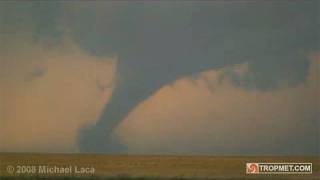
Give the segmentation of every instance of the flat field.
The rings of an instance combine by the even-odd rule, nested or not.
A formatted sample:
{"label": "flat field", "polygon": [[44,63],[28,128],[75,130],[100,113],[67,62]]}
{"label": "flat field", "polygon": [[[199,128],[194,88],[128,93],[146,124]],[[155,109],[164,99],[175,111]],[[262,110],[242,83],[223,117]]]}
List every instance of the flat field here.
{"label": "flat field", "polygon": [[[114,155],[92,154],[48,154],[26,153],[0,153],[0,179],[41,179],[45,177],[51,179],[56,179],[59,177],[65,179],[134,179],[138,178],[151,179],[297,179],[320,180],[320,161],[319,157],[287,156],[194,156],[166,156]],[[271,163],[278,162],[295,162],[313,163],[313,174],[298,174],[294,175],[290,174],[284,175],[250,175],[246,174],[246,162],[267,162]]]}

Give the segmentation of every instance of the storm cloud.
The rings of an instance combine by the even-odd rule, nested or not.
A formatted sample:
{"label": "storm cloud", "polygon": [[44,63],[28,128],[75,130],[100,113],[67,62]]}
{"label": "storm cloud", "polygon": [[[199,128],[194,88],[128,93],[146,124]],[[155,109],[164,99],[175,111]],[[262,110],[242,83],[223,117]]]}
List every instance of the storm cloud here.
{"label": "storm cloud", "polygon": [[319,82],[320,58],[313,57],[306,82],[294,87],[290,87],[287,82],[282,82],[279,88],[268,91],[249,90],[242,86],[238,86],[226,73],[232,71],[240,80],[240,85],[245,77],[250,74],[250,68],[245,64],[238,65],[218,70],[212,70],[201,73],[197,78],[187,77],[182,78],[169,85],[165,85],[144,102],[139,104],[114,131],[114,135],[128,147],[128,152],[134,154],[209,154],[213,152],[218,155],[243,155],[258,154],[272,155],[276,154],[289,155],[302,153],[315,155],[319,153],[319,99],[320,95]]}
{"label": "storm cloud", "polygon": [[[11,152],[78,152],[77,135],[80,128],[85,125],[94,124],[97,120],[105,104],[111,96],[113,85],[112,85],[115,74],[116,62],[115,58],[98,58],[83,52],[70,42],[66,42],[57,47],[48,47],[42,43],[37,43],[25,37],[23,41],[17,40],[8,44],[0,50],[0,70],[1,74],[0,81],[0,125],[0,151]],[[109,87],[102,90],[97,87],[97,82]]]}
{"label": "storm cloud", "polygon": [[[168,85],[172,84],[174,88],[167,92],[168,97],[180,96],[176,93],[182,78],[192,77],[196,84],[205,80],[206,74],[218,74],[219,78],[213,80],[214,86],[228,87],[226,91],[239,102],[232,93],[240,93],[248,103],[243,108],[255,107],[255,103],[262,104],[269,104],[273,107],[279,106],[284,102],[281,93],[275,93],[283,90],[284,82],[293,96],[299,98],[301,94],[292,92],[308,83],[308,70],[312,69],[308,55],[319,50],[319,1],[265,1],[224,2],[220,1],[204,2],[191,1],[185,2],[160,2],[156,1],[148,2],[31,2],[1,2],[0,12],[1,54],[1,68],[0,74],[3,82],[16,84],[21,76],[16,74],[6,80],[7,73],[23,71],[23,83],[35,84],[43,81],[40,92],[32,91],[32,95],[51,93],[56,95],[57,104],[64,104],[65,96],[59,96],[67,91],[51,92],[55,88],[63,89],[71,83],[78,87],[71,92],[79,92],[76,103],[67,105],[76,112],[92,112],[95,116],[70,117],[79,125],[72,130],[72,141],[83,152],[123,153],[132,152],[151,152],[149,148],[137,150],[142,147],[133,145],[134,141],[141,142],[138,136],[132,134],[133,139],[127,139],[126,133],[131,131],[127,125],[137,121],[135,115],[142,105],[165,94]],[[247,152],[267,154],[290,153],[279,146],[273,145],[268,149],[256,148],[249,152],[239,146],[229,153],[242,153]],[[179,116],[185,109],[184,104],[196,103],[204,110],[216,105],[205,107],[200,106],[203,97],[194,92],[190,92],[195,100],[181,104],[177,101],[170,101],[179,111],[171,113],[172,117]],[[255,119],[260,127],[264,123],[278,121],[283,114],[273,117],[262,111],[256,108]],[[12,95],[1,95],[5,99],[1,113],[8,114],[10,105],[20,94]],[[304,154],[315,153],[315,147],[309,144],[304,148],[293,149],[291,153]],[[84,85],[90,81],[84,81],[86,72],[94,73],[100,71],[98,80],[91,79],[89,90]],[[220,153],[229,146],[219,148],[217,144],[216,146],[204,147],[203,153]],[[319,120],[311,118],[309,122],[301,116],[299,120],[295,118],[295,122],[303,122],[303,126],[312,127]],[[125,127],[120,140],[114,137],[113,131],[120,125]],[[244,116],[237,120],[230,118],[231,124],[243,123],[248,124],[248,118]],[[181,95],[190,91],[197,91],[198,85],[192,86],[187,83]],[[156,152],[170,153],[166,141],[162,147],[156,147]],[[57,78],[55,87],[43,80],[50,76]],[[16,91],[24,91],[28,86],[17,85],[11,88]],[[53,112],[52,116],[78,114],[60,110],[61,114]],[[27,56],[18,61],[11,61],[15,54]],[[258,102],[253,100],[252,91],[259,95]],[[30,51],[32,55],[21,50],[41,46]],[[186,153],[194,153],[191,146],[187,145]],[[41,109],[43,106],[31,104],[27,106]],[[27,99],[16,104],[29,103],[33,100]],[[152,109],[158,107],[148,105],[145,113]],[[46,116],[42,117],[49,122],[56,121]],[[167,122],[168,116],[156,120]],[[221,140],[221,133],[216,132],[215,137]],[[222,97],[229,101],[226,94],[219,92]],[[197,112],[192,122],[197,125]],[[15,39],[19,39],[17,49],[15,51]],[[37,59],[52,59],[52,60],[38,62]],[[91,106],[86,105],[86,100],[95,104]],[[19,125],[8,126],[8,131]],[[106,91],[108,95],[100,97],[101,93]],[[100,68],[105,70],[91,69],[97,65]],[[274,101],[265,100],[269,95]],[[209,116],[215,117],[215,114],[205,113]],[[50,98],[42,101],[53,102]],[[193,131],[189,131],[189,136],[194,135]],[[209,89],[204,89],[203,93],[208,93]],[[52,68],[57,70],[52,75]],[[222,114],[221,120],[227,118]],[[212,100],[219,98],[213,95]],[[287,114],[294,113],[290,109]],[[67,127],[63,123],[58,126]],[[242,67],[235,70],[235,66]],[[215,126],[209,122],[208,126]],[[215,81],[224,81],[219,84]],[[11,123],[15,120],[6,120]],[[319,107],[315,104],[312,108]],[[199,127],[204,125],[199,122]],[[25,41],[25,37],[31,40]],[[110,59],[116,59],[116,63]],[[240,108],[239,111],[247,111]],[[26,118],[26,122],[32,121]],[[249,144],[249,140],[243,142]],[[65,59],[60,61],[54,59]],[[179,140],[180,135],[176,134]]]}

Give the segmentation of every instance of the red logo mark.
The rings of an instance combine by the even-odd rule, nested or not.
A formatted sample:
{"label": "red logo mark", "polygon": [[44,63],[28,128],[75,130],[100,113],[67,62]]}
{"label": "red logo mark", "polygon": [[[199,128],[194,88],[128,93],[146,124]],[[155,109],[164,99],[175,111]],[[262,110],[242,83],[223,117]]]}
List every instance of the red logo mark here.
{"label": "red logo mark", "polygon": [[246,170],[247,174],[252,174],[259,173],[258,163],[247,163],[246,166]]}

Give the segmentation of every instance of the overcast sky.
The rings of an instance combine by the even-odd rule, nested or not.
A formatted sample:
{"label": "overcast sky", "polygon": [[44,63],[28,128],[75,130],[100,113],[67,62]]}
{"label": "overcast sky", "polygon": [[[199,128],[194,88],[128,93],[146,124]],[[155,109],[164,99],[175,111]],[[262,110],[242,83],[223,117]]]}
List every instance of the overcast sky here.
{"label": "overcast sky", "polygon": [[47,2],[0,2],[0,151],[57,152],[91,152],[145,154],[221,154],[234,155],[257,154],[292,154],[313,155],[319,153],[319,14],[319,1],[247,1],[239,2],[209,1],[162,2],[158,1],[146,2]]}

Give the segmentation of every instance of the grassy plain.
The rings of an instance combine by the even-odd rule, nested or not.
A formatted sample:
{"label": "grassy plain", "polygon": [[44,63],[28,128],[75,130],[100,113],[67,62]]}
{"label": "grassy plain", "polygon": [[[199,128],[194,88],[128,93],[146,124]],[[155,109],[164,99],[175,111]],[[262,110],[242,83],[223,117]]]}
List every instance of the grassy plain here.
{"label": "grassy plain", "polygon": [[[25,153],[0,153],[0,179],[46,179],[295,179],[320,180],[320,161],[319,157],[281,156],[202,156],[158,156],[118,155],[88,154],[47,154]],[[245,172],[245,166],[246,162],[309,162],[313,163],[313,173],[302,175],[247,175]],[[45,174],[33,173],[16,173],[18,166],[34,166],[37,168],[44,165],[50,167],[76,167],[93,167],[96,171],[92,173],[77,174],[73,171],[72,173],[49,173]],[[8,166],[15,167],[14,172],[8,173]]]}

